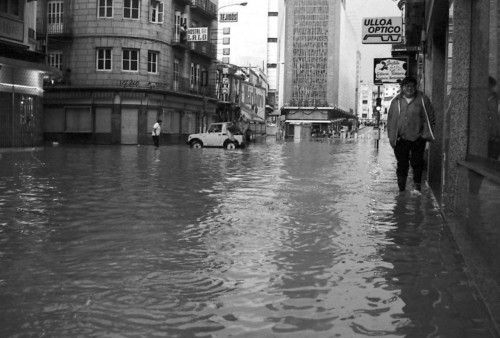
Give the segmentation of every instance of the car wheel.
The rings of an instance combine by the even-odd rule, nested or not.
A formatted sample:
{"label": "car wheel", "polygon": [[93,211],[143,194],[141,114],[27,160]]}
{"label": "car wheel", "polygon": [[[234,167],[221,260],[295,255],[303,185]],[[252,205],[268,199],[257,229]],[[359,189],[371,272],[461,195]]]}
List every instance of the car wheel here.
{"label": "car wheel", "polygon": [[231,141],[227,142],[226,141],[225,148],[225,149],[230,150],[236,149],[236,144],[233,142],[229,142]]}
{"label": "car wheel", "polygon": [[193,148],[197,149],[202,148],[203,145],[202,144],[200,141],[196,140],[196,141],[191,142],[191,148]]}

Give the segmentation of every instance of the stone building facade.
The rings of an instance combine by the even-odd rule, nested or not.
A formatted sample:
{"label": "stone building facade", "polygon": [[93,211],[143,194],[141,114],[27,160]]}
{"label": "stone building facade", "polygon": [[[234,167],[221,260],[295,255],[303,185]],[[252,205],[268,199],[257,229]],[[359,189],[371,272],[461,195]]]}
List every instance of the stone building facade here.
{"label": "stone building facade", "polygon": [[39,2],[38,39],[47,51],[49,65],[60,70],[63,75],[59,78],[53,78],[45,83],[44,117],[44,136],[49,141],[106,144],[151,144],[151,128],[158,118],[163,120],[163,141],[169,143],[183,142],[187,134],[204,130],[213,119],[216,103],[212,63],[215,59],[215,45],[209,41],[187,42],[186,29],[197,27],[207,27],[209,32],[216,24],[216,4],[207,0],[44,0]]}
{"label": "stone building facade", "polygon": [[500,212],[500,108],[499,104],[500,52],[500,8],[497,0],[464,0],[434,1],[412,0],[399,3],[405,14],[407,51],[409,55],[417,53],[410,68],[410,73],[418,78],[421,89],[431,98],[436,114],[436,139],[431,146],[428,159],[429,167],[428,182],[433,191],[468,265],[471,274],[498,328],[500,324],[500,230],[499,226]]}

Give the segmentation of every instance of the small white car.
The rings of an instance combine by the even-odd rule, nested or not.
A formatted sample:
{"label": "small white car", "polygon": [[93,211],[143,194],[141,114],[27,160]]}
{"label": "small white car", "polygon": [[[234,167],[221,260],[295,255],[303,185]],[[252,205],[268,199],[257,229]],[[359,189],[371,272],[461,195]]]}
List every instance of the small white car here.
{"label": "small white car", "polygon": [[189,134],[187,142],[192,148],[213,147],[223,147],[226,149],[233,149],[246,146],[244,136],[232,122],[223,122],[221,123],[212,123],[208,129],[206,133]]}

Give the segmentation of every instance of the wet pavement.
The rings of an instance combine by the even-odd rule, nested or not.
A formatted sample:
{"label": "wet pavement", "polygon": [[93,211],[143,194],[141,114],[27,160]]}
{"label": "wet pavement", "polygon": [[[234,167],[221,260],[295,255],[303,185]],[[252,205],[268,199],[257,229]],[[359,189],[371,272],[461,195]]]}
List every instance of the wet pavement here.
{"label": "wet pavement", "polygon": [[387,140],[382,140],[379,151],[375,150],[371,138],[360,138],[298,143],[269,141],[243,150],[191,149],[185,146],[164,146],[157,150],[152,147],[118,146],[81,147],[63,146],[25,152],[0,153],[0,337],[44,336],[55,337],[85,336],[254,337],[341,337],[364,336],[449,337],[495,337],[486,312],[465,272],[464,262],[427,188],[422,195],[409,191],[400,195],[395,180],[395,162]]}

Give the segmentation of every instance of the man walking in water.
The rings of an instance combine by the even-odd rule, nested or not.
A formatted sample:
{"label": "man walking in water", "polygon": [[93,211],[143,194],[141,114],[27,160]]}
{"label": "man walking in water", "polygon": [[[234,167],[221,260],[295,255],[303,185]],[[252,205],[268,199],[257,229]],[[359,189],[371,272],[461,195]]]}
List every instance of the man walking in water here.
{"label": "man walking in water", "polygon": [[154,124],[152,134],[153,141],[156,148],[160,147],[159,146],[159,137],[161,133],[161,126],[162,120],[158,119],[156,123]]}
{"label": "man walking in water", "polygon": [[411,77],[406,77],[401,83],[401,92],[391,103],[388,114],[387,129],[390,143],[393,148],[397,162],[397,179],[399,190],[403,192],[406,188],[406,184],[410,163],[413,170],[413,178],[415,190],[420,191],[421,189],[422,173],[424,168],[424,154],[426,143],[434,138],[432,131],[435,120],[434,112],[430,101],[422,92],[417,90],[417,82],[415,78]]}

